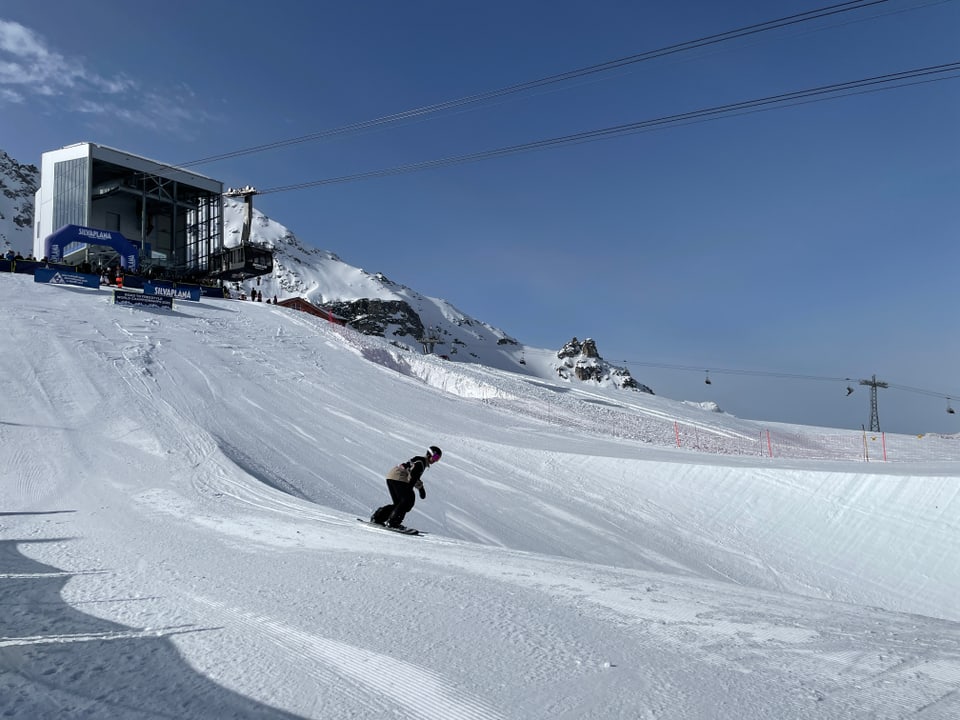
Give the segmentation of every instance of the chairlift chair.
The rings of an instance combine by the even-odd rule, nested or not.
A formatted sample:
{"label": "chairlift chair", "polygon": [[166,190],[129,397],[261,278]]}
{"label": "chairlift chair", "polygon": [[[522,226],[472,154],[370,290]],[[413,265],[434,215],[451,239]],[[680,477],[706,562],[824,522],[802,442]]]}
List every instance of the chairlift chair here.
{"label": "chairlift chair", "polygon": [[955,411],[952,407],[950,403],[950,399],[951,398],[947,397],[947,403],[946,412],[949,414],[955,414]]}
{"label": "chairlift chair", "polygon": [[712,383],[709,377],[709,371],[706,371],[705,384],[709,385],[713,384]]}

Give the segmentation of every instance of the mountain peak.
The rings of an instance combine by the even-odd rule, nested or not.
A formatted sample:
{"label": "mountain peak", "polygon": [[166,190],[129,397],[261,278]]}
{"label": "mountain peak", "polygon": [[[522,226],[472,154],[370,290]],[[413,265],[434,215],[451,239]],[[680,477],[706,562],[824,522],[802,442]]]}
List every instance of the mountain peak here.
{"label": "mountain peak", "polygon": [[648,386],[638,383],[631,375],[628,369],[614,366],[602,358],[593,339],[587,338],[582,342],[574,337],[557,352],[558,363],[555,367],[560,378],[571,380],[575,379],[586,382],[592,382],[602,386],[611,386],[654,394]]}

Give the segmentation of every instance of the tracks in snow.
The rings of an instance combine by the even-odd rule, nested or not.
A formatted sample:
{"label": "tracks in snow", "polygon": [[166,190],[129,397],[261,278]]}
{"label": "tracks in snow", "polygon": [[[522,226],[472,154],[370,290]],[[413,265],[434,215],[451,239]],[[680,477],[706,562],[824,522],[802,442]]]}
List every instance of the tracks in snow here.
{"label": "tracks in snow", "polygon": [[316,680],[318,694],[335,686],[348,702],[368,709],[367,717],[385,717],[398,711],[411,717],[439,720],[501,720],[505,717],[487,702],[464,691],[438,673],[411,662],[295,628],[267,617],[261,617],[207,598],[193,596],[194,601],[209,608],[229,626],[241,629],[244,634],[259,635],[281,648],[285,655],[302,658],[308,661],[303,667],[307,674]]}

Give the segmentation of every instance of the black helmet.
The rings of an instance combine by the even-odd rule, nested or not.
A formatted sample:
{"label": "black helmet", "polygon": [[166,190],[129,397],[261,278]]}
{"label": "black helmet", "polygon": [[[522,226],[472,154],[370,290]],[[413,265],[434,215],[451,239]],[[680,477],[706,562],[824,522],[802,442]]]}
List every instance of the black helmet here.
{"label": "black helmet", "polygon": [[435,462],[439,460],[442,455],[442,451],[439,447],[435,446],[430,446],[428,456],[431,462]]}

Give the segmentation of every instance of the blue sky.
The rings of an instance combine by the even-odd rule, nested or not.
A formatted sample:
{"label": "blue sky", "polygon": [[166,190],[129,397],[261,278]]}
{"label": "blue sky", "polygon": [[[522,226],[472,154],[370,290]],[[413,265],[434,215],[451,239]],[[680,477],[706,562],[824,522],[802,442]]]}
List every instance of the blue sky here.
{"label": "blue sky", "polygon": [[[430,170],[261,195],[256,206],[309,244],[338,253],[345,261],[440,298],[534,346],[558,348],[573,336],[595,338],[601,353],[668,398],[712,401],[741,417],[859,428],[870,420],[866,387],[846,398],[844,378],[880,378],[900,387],[881,390],[880,421],[885,431],[960,431],[960,414],[945,413],[948,395],[960,406],[957,282],[960,263],[960,79],[950,79]],[[831,5],[827,2],[409,2],[317,3],[173,2],[163,7],[103,0],[92,7],[67,1],[7,4],[0,11],[0,147],[21,162],[38,162],[43,151],[87,139],[171,163],[183,163],[482,93]],[[953,0],[891,0],[871,7],[596,74],[539,90],[325,140],[301,143],[192,167],[227,184],[276,188],[467,154],[959,60],[960,4]]]}

